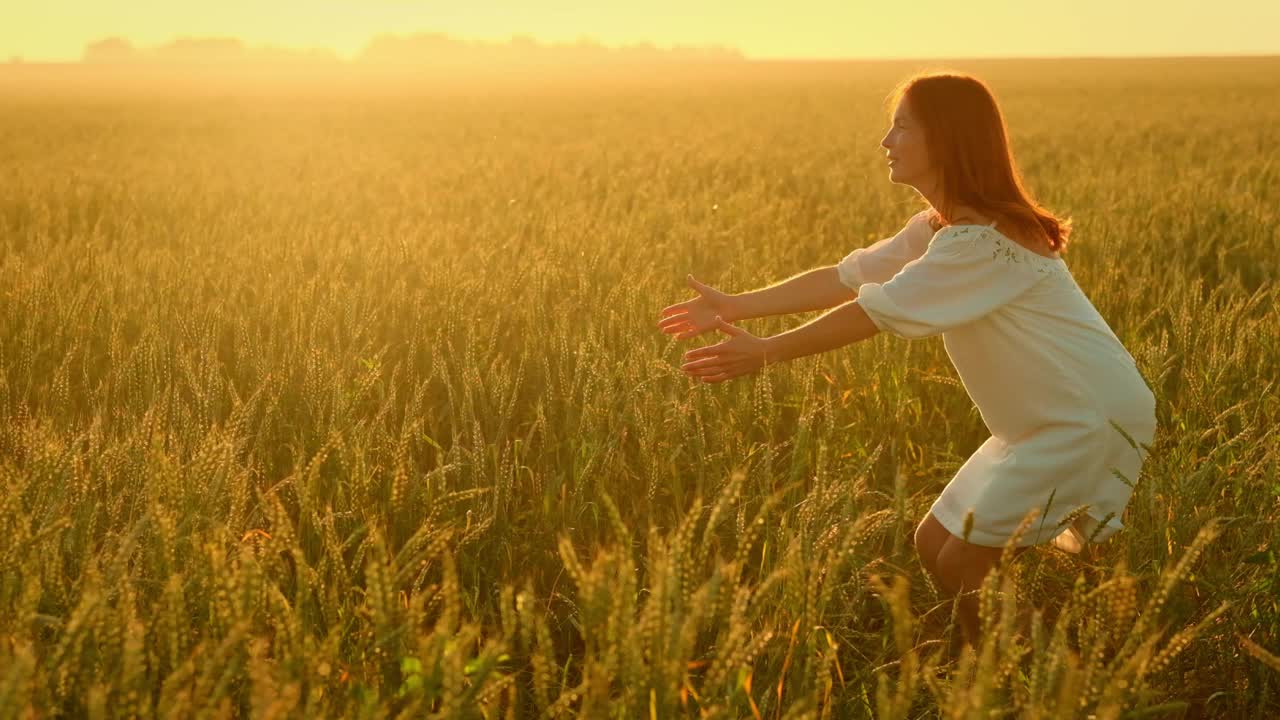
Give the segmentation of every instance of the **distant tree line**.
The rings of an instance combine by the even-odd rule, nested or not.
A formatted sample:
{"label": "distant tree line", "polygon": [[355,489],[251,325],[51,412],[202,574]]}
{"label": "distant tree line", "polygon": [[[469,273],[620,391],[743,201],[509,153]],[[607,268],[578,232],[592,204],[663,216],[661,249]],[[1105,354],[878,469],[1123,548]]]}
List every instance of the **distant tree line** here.
{"label": "distant tree line", "polygon": [[[493,65],[511,63],[557,64],[682,61],[735,61],[744,59],[739,49],[720,46],[674,46],[664,49],[647,42],[617,47],[608,47],[586,38],[570,43],[546,44],[526,35],[515,35],[506,43],[465,40],[444,33],[426,32],[409,35],[382,34],[374,37],[354,60],[359,63],[402,65]],[[299,50],[270,47],[250,47],[238,38],[212,37],[181,37],[166,44],[150,48],[139,48],[125,38],[110,37],[85,45],[82,62],[104,64],[147,63],[255,64],[262,63],[344,63],[332,50],[321,49]]]}

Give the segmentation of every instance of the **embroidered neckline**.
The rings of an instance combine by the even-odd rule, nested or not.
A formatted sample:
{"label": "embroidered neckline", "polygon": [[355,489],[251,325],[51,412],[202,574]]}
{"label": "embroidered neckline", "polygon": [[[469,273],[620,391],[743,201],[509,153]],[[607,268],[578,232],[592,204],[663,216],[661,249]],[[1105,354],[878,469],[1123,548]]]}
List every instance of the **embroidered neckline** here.
{"label": "embroidered neckline", "polygon": [[972,228],[979,228],[980,232],[989,231],[995,235],[998,241],[1004,241],[1031,256],[1038,259],[1052,263],[1065,262],[1061,256],[1057,257],[1052,257],[1046,256],[1029,249],[1005,235],[1000,231],[995,229],[996,222],[987,225],[971,224],[954,224],[944,227],[940,232],[949,228],[965,228],[965,230],[959,234],[968,234]]}
{"label": "embroidered neckline", "polygon": [[935,239],[950,228],[959,228],[951,233],[952,237],[966,236],[972,245],[979,237],[989,236],[993,238],[992,255],[993,260],[1002,260],[1007,263],[1027,264],[1041,274],[1070,273],[1065,261],[1062,257],[1053,258],[1041,255],[1023,246],[994,228],[995,222],[988,225],[967,224],[949,225],[935,233]]}

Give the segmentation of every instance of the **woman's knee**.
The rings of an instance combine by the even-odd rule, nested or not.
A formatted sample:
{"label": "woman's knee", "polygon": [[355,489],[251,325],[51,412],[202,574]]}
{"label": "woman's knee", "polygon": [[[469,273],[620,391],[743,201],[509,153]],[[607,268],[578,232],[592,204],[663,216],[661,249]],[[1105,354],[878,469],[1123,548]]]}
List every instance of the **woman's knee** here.
{"label": "woman's knee", "polygon": [[937,557],[943,546],[951,535],[932,514],[928,513],[916,528],[914,535],[914,545],[926,569],[936,575]]}
{"label": "woman's knee", "polygon": [[955,547],[950,543],[946,543],[936,556],[934,568],[934,573],[937,578],[942,589],[949,594],[957,594],[961,589],[963,580],[962,563]]}

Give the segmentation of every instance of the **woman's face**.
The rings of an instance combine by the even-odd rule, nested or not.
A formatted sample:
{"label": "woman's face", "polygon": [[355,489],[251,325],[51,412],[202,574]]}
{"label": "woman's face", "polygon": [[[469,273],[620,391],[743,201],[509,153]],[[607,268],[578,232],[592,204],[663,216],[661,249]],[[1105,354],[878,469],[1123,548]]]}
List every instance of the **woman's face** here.
{"label": "woman's face", "polygon": [[886,149],[890,171],[889,180],[894,183],[910,185],[918,189],[930,182],[932,173],[931,166],[928,156],[923,130],[914,120],[905,96],[899,102],[893,114],[891,127],[880,143]]}

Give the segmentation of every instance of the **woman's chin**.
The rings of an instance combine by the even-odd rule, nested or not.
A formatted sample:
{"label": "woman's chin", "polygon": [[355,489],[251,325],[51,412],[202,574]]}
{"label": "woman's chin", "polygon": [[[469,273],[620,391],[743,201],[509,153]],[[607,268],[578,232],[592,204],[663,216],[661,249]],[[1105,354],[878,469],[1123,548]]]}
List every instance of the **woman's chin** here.
{"label": "woman's chin", "polygon": [[917,185],[913,182],[891,177],[889,180],[891,185],[906,187],[919,192]]}
{"label": "woman's chin", "polygon": [[911,179],[906,177],[901,173],[896,170],[896,168],[890,167],[888,179],[894,184],[909,185],[914,187]]}

